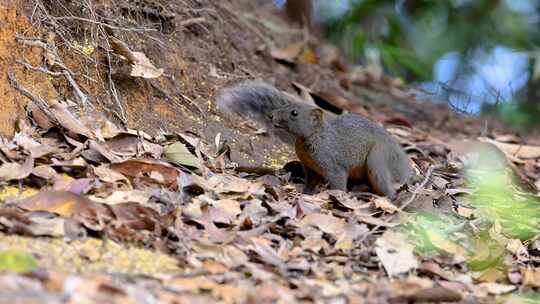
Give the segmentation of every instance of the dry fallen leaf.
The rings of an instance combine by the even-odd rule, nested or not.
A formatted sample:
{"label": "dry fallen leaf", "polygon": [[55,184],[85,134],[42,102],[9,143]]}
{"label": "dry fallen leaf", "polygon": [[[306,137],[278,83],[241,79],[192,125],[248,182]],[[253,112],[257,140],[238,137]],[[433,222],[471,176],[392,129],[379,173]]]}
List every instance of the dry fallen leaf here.
{"label": "dry fallen leaf", "polygon": [[302,101],[303,101],[309,104],[315,104],[313,97],[312,93],[313,94],[312,90],[298,82],[292,82],[291,84],[296,91],[298,95],[300,95]]}
{"label": "dry fallen leaf", "polygon": [[513,239],[508,242],[506,246],[506,249],[510,252],[515,255],[517,259],[523,262],[525,262],[529,260],[529,254],[527,250],[527,247],[518,239]]}
{"label": "dry fallen leaf", "polygon": [[56,179],[53,186],[53,189],[59,191],[68,191],[77,194],[81,194],[85,192],[91,188],[94,181],[93,178],[68,179],[64,178],[65,179]]}
{"label": "dry fallen leaf", "polygon": [[481,283],[483,284],[475,285],[473,288],[475,294],[479,297],[485,297],[490,294],[493,295],[499,295],[508,293],[513,291],[517,289],[516,285],[512,285],[493,283]]}
{"label": "dry fallen leaf", "polygon": [[418,268],[419,265],[417,260],[413,253],[414,246],[408,242],[406,234],[389,231],[386,231],[382,236],[377,239],[376,243],[376,252],[389,277],[392,277],[399,274],[406,273],[414,269]]}
{"label": "dry fallen leaf", "polygon": [[112,194],[106,197],[89,196],[89,199],[92,199],[94,201],[110,205],[112,205],[129,202],[134,202],[138,203],[143,206],[147,204],[150,199],[152,194],[148,192],[139,190],[127,190],[123,191],[119,190],[112,193]]}
{"label": "dry fallen leaf", "polygon": [[25,162],[22,165],[14,162],[12,163],[3,163],[0,167],[0,181],[20,180],[25,178],[29,176],[32,172],[34,165],[34,159],[31,157],[27,157]]}
{"label": "dry fallen leaf", "polygon": [[378,197],[373,201],[376,208],[379,208],[386,212],[390,214],[393,214],[399,210],[399,208],[395,205],[386,197]]}
{"label": "dry fallen leaf", "polygon": [[318,213],[311,213],[305,217],[299,224],[300,228],[309,225],[314,226],[318,228],[322,231],[326,233],[330,234],[336,237],[341,235],[344,233],[345,229],[346,222],[342,219],[329,215]]}
{"label": "dry fallen leaf", "polygon": [[178,171],[173,167],[165,163],[154,160],[146,159],[142,160],[129,160],[122,162],[110,164],[110,168],[119,172],[125,176],[133,178],[138,178],[147,177],[159,183],[163,183],[166,185],[171,186],[175,184],[178,176]]}
{"label": "dry fallen leaf", "polygon": [[522,140],[521,139],[518,135],[512,134],[499,134],[495,132],[493,132],[494,138],[496,141],[503,142],[514,143],[518,143]]}
{"label": "dry fallen leaf", "polygon": [[86,137],[92,139],[96,138],[95,134],[88,128],[73,114],[69,110],[67,105],[56,100],[52,100],[48,103],[50,104],[49,110],[54,116],[54,117],[62,127],[69,131]]}
{"label": "dry fallen leaf", "polygon": [[277,253],[273,248],[269,246],[269,242],[261,238],[251,238],[252,246],[252,250],[258,254],[262,259],[266,263],[277,267],[284,270],[286,266],[284,261]]}
{"label": "dry fallen leaf", "polygon": [[347,111],[369,117],[369,113],[365,110],[364,105],[350,100],[344,97],[337,93],[333,93],[329,92],[320,91],[318,92],[310,92],[312,98],[315,104],[324,109],[337,114],[341,114],[344,110]]}
{"label": "dry fallen leaf", "polygon": [[126,43],[115,37],[109,35],[109,41],[113,50],[116,54],[121,56],[125,58],[131,65],[132,69],[130,75],[134,77],[151,78],[155,78],[160,77],[163,73],[165,69],[159,69],[154,66],[144,53],[140,52],[136,52],[131,50]]}
{"label": "dry fallen leaf", "polygon": [[240,204],[241,203],[236,200],[226,199],[221,199],[223,200],[215,201],[213,204],[214,207],[219,209],[223,211],[225,213],[232,219],[236,218],[242,211],[241,208]]}
{"label": "dry fallen leaf", "polygon": [[133,52],[134,58],[135,56],[136,62],[132,66],[131,76],[135,77],[150,78],[158,78],[164,73],[164,69],[160,68],[156,68],[146,56],[143,52]]}
{"label": "dry fallen leaf", "polygon": [[523,285],[526,286],[539,288],[540,286],[540,268],[522,268],[521,270]]}
{"label": "dry fallen leaf", "polygon": [[29,102],[27,106],[27,111],[31,113],[32,117],[36,123],[39,127],[45,130],[51,129],[55,124],[51,121],[51,117],[48,115],[33,102]]}
{"label": "dry fallen leaf", "polygon": [[363,224],[358,224],[354,221],[352,221],[346,225],[345,229],[341,235],[337,237],[335,247],[336,249],[347,250],[353,249],[356,244],[355,241],[362,236],[370,232],[367,226]]}
{"label": "dry fallen leaf", "polygon": [[56,178],[57,178],[58,174],[54,169],[47,165],[41,165],[33,168],[32,173],[32,175],[48,180],[52,180]]}
{"label": "dry fallen leaf", "polygon": [[93,168],[93,173],[101,180],[106,182],[113,183],[121,181],[127,181],[127,177],[120,173],[116,171],[109,168],[109,166],[105,165],[100,165],[100,166]]}
{"label": "dry fallen leaf", "polygon": [[403,284],[403,286],[398,286],[397,284],[393,284],[393,287],[399,291],[399,295],[393,298],[395,301],[407,303],[415,303],[419,302],[422,303],[427,302],[431,303],[448,302],[457,302],[462,300],[462,296],[460,292],[441,286],[433,286],[427,287],[415,286],[409,283],[410,284]]}
{"label": "dry fallen leaf", "polygon": [[139,140],[140,140],[138,136],[127,133],[121,133],[109,139],[103,144],[106,148],[117,155],[129,157],[134,157],[137,153],[139,144]]}
{"label": "dry fallen leaf", "polygon": [[303,63],[307,63],[314,64],[317,62],[317,57],[316,53],[309,47],[308,46],[304,47],[303,51],[300,57],[300,61]]}
{"label": "dry fallen leaf", "polygon": [[22,211],[0,208],[0,230],[5,231],[17,231],[22,234],[33,236],[40,236],[61,237],[66,235],[66,224],[68,220],[50,213],[43,212],[23,213]]}
{"label": "dry fallen leaf", "polygon": [[13,144],[21,147],[31,155],[31,157],[35,159],[44,157],[45,156],[51,154],[60,150],[58,147],[41,142],[37,141],[28,134],[16,133],[13,138],[12,141]]}
{"label": "dry fallen leaf", "polygon": [[191,154],[184,144],[180,142],[179,141],[164,148],[164,157],[169,160],[183,165],[194,167],[199,167],[200,165],[199,159],[195,155]]}
{"label": "dry fallen leaf", "polygon": [[284,48],[278,49],[274,49],[269,52],[274,59],[284,61],[290,63],[294,63],[303,50],[305,45],[304,42],[297,42],[291,44]]}
{"label": "dry fallen leaf", "polygon": [[253,183],[248,180],[240,178],[230,175],[219,175],[215,174],[207,180],[199,180],[200,185],[204,187],[217,193],[247,193],[253,187]]}
{"label": "dry fallen leaf", "polygon": [[92,204],[90,200],[83,196],[67,191],[42,191],[35,195],[17,202],[16,205],[26,210],[35,211],[41,210],[59,214],[66,217],[70,217],[74,214],[75,210],[79,205]]}
{"label": "dry fallen leaf", "polygon": [[444,279],[449,281],[454,279],[454,275],[448,271],[444,270],[438,263],[428,261],[430,262],[425,262],[421,264],[419,268],[420,270],[434,274]]}

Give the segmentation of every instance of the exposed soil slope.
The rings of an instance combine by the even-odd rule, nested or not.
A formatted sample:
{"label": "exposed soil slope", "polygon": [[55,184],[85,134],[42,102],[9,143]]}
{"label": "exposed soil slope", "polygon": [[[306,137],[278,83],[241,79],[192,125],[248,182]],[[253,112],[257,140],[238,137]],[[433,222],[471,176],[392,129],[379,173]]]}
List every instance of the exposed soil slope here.
{"label": "exposed soil slope", "polygon": [[[286,148],[267,137],[254,135],[253,130],[238,127],[244,122],[236,121],[224,121],[215,113],[213,102],[216,91],[226,85],[249,78],[260,78],[292,92],[292,83],[297,82],[317,92],[331,93],[361,107],[372,119],[383,121],[396,118],[396,114],[414,123],[414,127],[448,138],[472,136],[491,131],[497,125],[492,119],[468,117],[456,114],[445,106],[415,102],[406,88],[396,88],[386,79],[368,79],[359,83],[350,82],[353,67],[347,67],[346,72],[335,69],[334,61],[328,59],[325,51],[328,46],[316,41],[309,45],[317,59],[290,67],[273,60],[272,51],[305,39],[302,31],[287,24],[274,6],[264,1],[200,2],[192,0],[179,2],[141,1],[102,1],[89,8],[74,2],[68,5],[55,5],[56,1],[43,1],[41,14],[31,14],[35,8],[31,2],[15,1],[9,7],[3,9],[8,26],[2,29],[3,63],[0,85],[8,98],[1,101],[4,115],[1,132],[6,135],[13,134],[15,118],[20,116],[26,100],[8,87],[7,69],[15,69],[17,79],[35,94],[47,99],[58,95],[76,101],[73,90],[66,79],[25,69],[17,61],[23,60],[36,67],[43,55],[41,49],[14,42],[15,35],[34,36],[39,33],[46,39],[51,26],[58,26],[64,36],[48,36],[56,45],[62,58],[89,99],[111,117],[120,118],[131,128],[142,129],[156,135],[160,130],[173,131],[193,131],[211,143],[219,132],[232,144],[233,159],[241,164],[276,164],[292,157]],[[110,30],[133,50],[143,52],[157,67],[165,69],[164,75],[156,79],[126,77],[122,71],[126,64],[113,55],[109,58],[105,30]],[[107,29],[86,17],[89,9],[117,26]],[[118,68],[119,72],[107,70],[109,59],[113,69]],[[114,89],[108,80],[110,72],[114,82]],[[270,157],[267,151],[282,151]]]}
{"label": "exposed soil slope", "polygon": [[[416,101],[410,88],[394,78],[380,75],[371,68],[346,64],[333,48],[289,25],[270,1],[130,0],[75,1],[35,0],[11,2],[0,8],[0,108],[0,247],[0,269],[13,270],[0,273],[0,301],[52,303],[217,303],[370,303],[435,302],[492,303],[496,300],[521,300],[530,295],[519,292],[538,291],[540,272],[539,222],[540,146],[526,143],[490,118],[458,115],[446,106]],[[290,149],[261,133],[250,121],[223,117],[215,111],[214,98],[219,88],[249,78],[259,78],[319,103],[361,113],[385,125],[405,148],[421,178],[402,187],[395,202],[373,195],[367,185],[349,192],[322,190],[314,196],[302,193],[302,181],[258,165],[280,166],[295,158]],[[475,171],[480,180],[473,185],[459,169],[471,165],[488,165]],[[233,162],[258,168],[254,175],[238,169]],[[480,136],[480,141],[460,141]]]}

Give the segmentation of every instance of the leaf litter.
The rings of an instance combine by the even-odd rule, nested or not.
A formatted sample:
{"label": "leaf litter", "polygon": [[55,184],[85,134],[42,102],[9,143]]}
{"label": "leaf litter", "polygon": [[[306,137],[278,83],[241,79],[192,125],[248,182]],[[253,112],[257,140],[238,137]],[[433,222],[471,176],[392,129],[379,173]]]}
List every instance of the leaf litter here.
{"label": "leaf litter", "polygon": [[[92,111],[76,114],[72,101],[48,100],[45,108],[33,105],[33,122],[23,121],[13,139],[0,139],[0,267],[8,271],[0,273],[0,295],[8,294],[13,299],[59,302],[134,302],[143,299],[149,303],[212,303],[321,302],[338,303],[455,302],[473,299],[480,303],[491,303],[496,299],[527,303],[539,286],[538,193],[534,185],[540,185],[540,147],[522,143],[513,134],[498,134],[492,138],[479,137],[472,146],[470,141],[447,142],[411,126],[411,121],[399,116],[375,117],[391,126],[389,130],[407,150],[415,164],[420,179],[400,189],[398,199],[392,202],[361,190],[348,193],[326,190],[316,195],[304,195],[289,175],[267,171],[261,174],[243,173],[224,155],[220,134],[215,138],[215,148],[193,134],[161,134],[153,136],[120,127]],[[358,67],[349,72],[335,55],[319,58],[316,49],[306,42],[294,42],[283,48],[272,47],[268,54],[281,64],[298,67],[322,61],[333,67],[345,85],[383,85],[394,96],[407,96],[400,81],[384,76],[373,67]],[[164,77],[164,70],[153,65],[145,53],[132,51],[124,42],[110,35],[113,52],[129,64],[128,76],[153,80]],[[369,109],[331,90],[313,91],[296,82],[295,86],[307,101],[335,112],[351,111],[366,115]],[[71,249],[73,264],[61,265],[62,244]],[[146,11],[162,21],[172,18],[157,6]],[[50,60],[61,62],[57,55],[47,51]],[[22,240],[31,240],[31,245],[21,245]],[[93,267],[98,261],[105,261],[104,265]]]}
{"label": "leaf litter", "polygon": [[[168,254],[183,268],[169,275],[158,270],[146,279],[127,276],[113,279],[110,275],[94,275],[83,272],[75,277],[63,277],[53,269],[47,269],[45,282],[58,274],[65,287],[58,296],[68,294],[73,300],[83,294],[67,287],[74,278],[89,285],[84,291],[93,297],[112,296],[101,287],[113,284],[119,299],[135,297],[134,288],[140,288],[139,293],[154,287],[153,297],[164,299],[180,298],[235,303],[264,299],[314,300],[318,298],[350,300],[367,295],[383,301],[459,301],[470,294],[480,298],[511,293],[520,285],[536,289],[539,270],[534,265],[535,253],[526,245],[530,239],[510,239],[497,219],[488,230],[472,224],[479,219],[488,221],[497,218],[497,210],[484,210],[470,198],[479,190],[453,191],[453,184],[463,188],[460,175],[451,174],[452,167],[443,167],[423,185],[420,181],[399,193],[406,196],[422,191],[432,202],[441,197],[449,197],[465,207],[472,207],[469,215],[476,220],[463,219],[457,208],[452,211],[447,222],[426,210],[425,216],[408,207],[405,213],[400,206],[383,198],[354,192],[326,191],[314,196],[296,192],[285,174],[270,184],[268,176],[242,177],[228,169],[215,170],[212,156],[203,159],[192,153],[179,141],[171,162],[166,161],[169,142],[150,137],[137,138],[137,145],[165,147],[150,153],[116,153],[116,162],[104,157],[99,163],[85,155],[93,146],[75,144],[59,132],[51,139],[46,129],[33,132],[23,129],[11,140],[4,139],[6,166],[23,161],[3,182],[4,189],[15,186],[21,189],[5,199],[0,212],[0,230],[7,234],[58,238],[72,241],[100,237],[131,246],[140,246]],[[34,261],[25,257],[28,262],[10,262],[11,268],[25,271],[0,277],[4,280],[19,278],[11,283],[21,287],[41,282],[34,266],[26,269]],[[114,153],[116,136],[111,136],[99,143],[107,153]],[[49,153],[34,159],[31,150],[42,144],[52,148]],[[18,194],[37,184],[42,185],[37,193],[25,196]],[[505,271],[515,274],[513,283],[506,280]],[[358,280],[377,280],[377,284],[357,284]],[[39,252],[30,256],[40,266]],[[480,237],[485,233],[492,234],[488,242]],[[417,277],[417,272],[430,274],[426,277]],[[475,242],[464,242],[470,236]],[[7,256],[20,254],[7,252]]]}

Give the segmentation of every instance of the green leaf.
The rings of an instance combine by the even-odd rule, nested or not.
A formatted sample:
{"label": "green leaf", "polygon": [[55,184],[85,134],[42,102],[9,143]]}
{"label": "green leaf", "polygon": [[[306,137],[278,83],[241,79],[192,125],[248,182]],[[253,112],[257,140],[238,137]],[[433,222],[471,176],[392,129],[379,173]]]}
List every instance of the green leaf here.
{"label": "green leaf", "polygon": [[24,272],[29,271],[37,267],[37,263],[31,254],[26,252],[14,249],[10,249],[8,250],[0,251],[0,271],[6,271]]}
{"label": "green leaf", "polygon": [[531,292],[523,293],[516,292],[516,293],[509,295],[504,302],[505,303],[528,304],[531,304],[540,303],[540,293]]}

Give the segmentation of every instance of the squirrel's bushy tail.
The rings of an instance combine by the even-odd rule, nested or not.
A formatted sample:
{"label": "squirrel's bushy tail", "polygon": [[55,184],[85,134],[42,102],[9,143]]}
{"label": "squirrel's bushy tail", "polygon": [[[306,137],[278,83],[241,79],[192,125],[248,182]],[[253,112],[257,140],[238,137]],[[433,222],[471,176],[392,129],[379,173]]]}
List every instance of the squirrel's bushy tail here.
{"label": "squirrel's bushy tail", "polygon": [[229,115],[233,114],[244,117],[250,118],[262,124],[268,132],[276,136],[284,142],[289,144],[293,144],[295,138],[288,132],[274,128],[272,121],[272,112],[277,109],[283,107],[296,103],[302,102],[296,97],[280,90],[260,80],[248,80],[226,88],[220,91],[217,97],[216,102],[218,110],[223,113]]}

